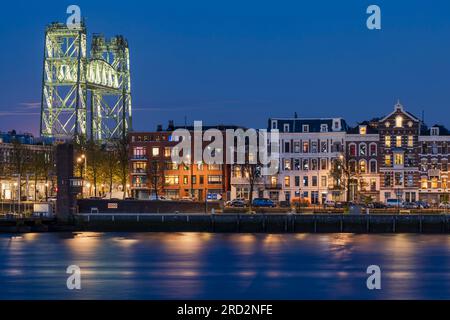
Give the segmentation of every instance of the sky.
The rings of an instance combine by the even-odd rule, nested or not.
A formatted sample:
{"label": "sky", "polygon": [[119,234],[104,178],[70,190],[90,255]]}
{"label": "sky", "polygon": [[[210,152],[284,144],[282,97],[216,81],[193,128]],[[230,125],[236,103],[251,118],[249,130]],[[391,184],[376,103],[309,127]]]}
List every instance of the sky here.
{"label": "sky", "polygon": [[[166,126],[169,119],[177,124],[201,120],[206,124],[232,124],[265,129],[268,117],[292,117],[295,111],[301,117],[343,117],[352,125],[364,120],[389,114],[398,98],[407,110],[421,117],[424,110],[426,123],[450,125],[450,2],[444,0],[374,1],[353,0],[339,1],[263,1],[226,0],[102,1],[46,1],[32,2],[18,0],[2,3],[0,66],[0,131],[17,130],[38,134],[40,106],[44,33],[46,25],[55,21],[66,22],[66,8],[73,3],[79,5],[90,35],[102,32],[107,38],[122,33],[128,40],[130,45],[134,130],[155,130],[158,123]],[[370,30],[366,27],[367,7],[376,3],[381,9],[381,30]]]}

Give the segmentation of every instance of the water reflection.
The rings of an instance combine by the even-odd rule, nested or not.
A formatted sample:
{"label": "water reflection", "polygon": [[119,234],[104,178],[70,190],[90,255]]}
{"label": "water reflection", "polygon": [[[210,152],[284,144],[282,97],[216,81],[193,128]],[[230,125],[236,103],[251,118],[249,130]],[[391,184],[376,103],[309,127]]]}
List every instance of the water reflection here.
{"label": "water reflection", "polygon": [[[132,299],[302,299],[382,299],[426,298],[437,299],[450,298],[450,235],[369,235],[345,234],[220,234],[198,233],[83,233],[0,235],[0,282],[2,286],[0,298],[7,299]],[[82,292],[72,292],[66,289],[66,267],[71,264],[78,264],[82,270]],[[370,291],[366,289],[367,267],[374,263],[382,268],[382,291]]]}

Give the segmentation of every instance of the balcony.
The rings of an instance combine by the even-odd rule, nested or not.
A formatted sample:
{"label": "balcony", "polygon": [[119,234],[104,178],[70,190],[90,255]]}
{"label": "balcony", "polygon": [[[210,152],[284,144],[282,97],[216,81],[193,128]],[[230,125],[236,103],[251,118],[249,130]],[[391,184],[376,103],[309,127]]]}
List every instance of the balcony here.
{"label": "balcony", "polygon": [[270,184],[265,184],[265,188],[268,190],[281,190],[282,188],[282,184],[276,183],[268,183]]}
{"label": "balcony", "polygon": [[133,169],[131,173],[133,175],[147,175],[147,171],[146,170],[141,168],[136,168],[138,169]]}
{"label": "balcony", "polygon": [[144,161],[148,160],[147,156],[145,155],[132,155],[131,158],[132,161]]}

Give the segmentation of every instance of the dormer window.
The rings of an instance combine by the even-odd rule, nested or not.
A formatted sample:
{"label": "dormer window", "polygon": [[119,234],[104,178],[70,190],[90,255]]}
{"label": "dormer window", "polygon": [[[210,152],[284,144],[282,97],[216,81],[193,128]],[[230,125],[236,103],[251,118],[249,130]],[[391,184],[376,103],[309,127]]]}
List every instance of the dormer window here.
{"label": "dormer window", "polygon": [[275,130],[276,128],[277,130],[277,120],[272,120],[271,127],[271,129]]}
{"label": "dormer window", "polygon": [[431,136],[439,136],[439,128],[437,127],[432,127],[431,130]]}
{"label": "dormer window", "polygon": [[395,119],[395,126],[398,128],[402,128],[403,126],[403,117],[401,116],[397,116]]}
{"label": "dormer window", "polygon": [[284,124],[283,128],[283,132],[290,132],[290,128],[289,124]]}
{"label": "dormer window", "polygon": [[340,120],[336,119],[334,120],[333,121],[333,130],[336,131],[340,130],[341,129]]}
{"label": "dormer window", "polygon": [[366,135],[367,133],[367,126],[359,126],[359,134],[362,135]]}
{"label": "dormer window", "polygon": [[328,132],[328,125],[326,124],[321,124],[321,132]]}
{"label": "dormer window", "polygon": [[307,133],[309,132],[309,125],[305,124],[303,125],[302,126],[302,132]]}

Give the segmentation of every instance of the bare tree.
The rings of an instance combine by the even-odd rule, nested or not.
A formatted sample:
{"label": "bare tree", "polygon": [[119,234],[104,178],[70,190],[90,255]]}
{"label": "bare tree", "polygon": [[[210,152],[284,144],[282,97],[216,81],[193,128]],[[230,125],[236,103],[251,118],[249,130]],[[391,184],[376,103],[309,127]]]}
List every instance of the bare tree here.
{"label": "bare tree", "polygon": [[150,166],[148,169],[148,173],[151,191],[155,196],[157,200],[159,195],[159,190],[161,189],[164,177],[164,171],[160,162],[156,160],[152,161]]}
{"label": "bare tree", "polygon": [[250,210],[252,209],[253,195],[254,190],[256,185],[261,182],[262,178],[261,172],[261,168],[259,165],[250,163],[248,161],[244,164],[237,165],[240,169],[243,178],[246,179],[249,186],[249,206]]}

